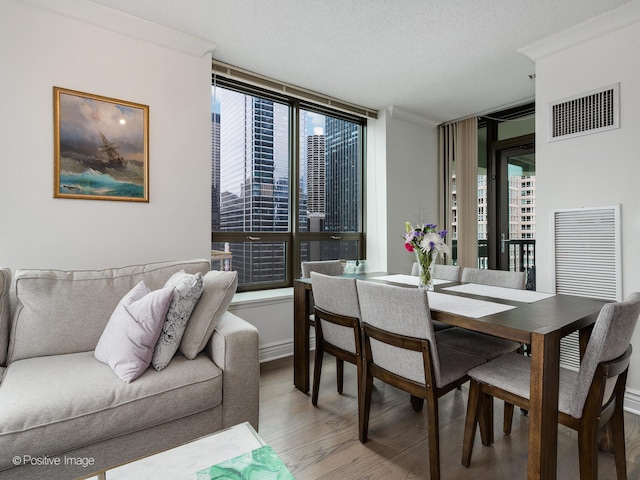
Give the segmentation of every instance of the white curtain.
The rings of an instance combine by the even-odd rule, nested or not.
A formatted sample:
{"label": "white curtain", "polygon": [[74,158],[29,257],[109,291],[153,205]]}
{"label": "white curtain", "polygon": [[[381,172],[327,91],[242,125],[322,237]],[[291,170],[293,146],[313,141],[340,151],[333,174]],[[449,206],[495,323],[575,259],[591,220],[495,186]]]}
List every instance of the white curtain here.
{"label": "white curtain", "polygon": [[477,160],[478,147],[477,132],[477,116],[467,119],[439,126],[439,163],[441,171],[440,180],[440,195],[441,217],[440,224],[445,225],[449,232],[448,237],[450,246],[453,239],[457,240],[457,264],[463,267],[478,267],[478,239]]}

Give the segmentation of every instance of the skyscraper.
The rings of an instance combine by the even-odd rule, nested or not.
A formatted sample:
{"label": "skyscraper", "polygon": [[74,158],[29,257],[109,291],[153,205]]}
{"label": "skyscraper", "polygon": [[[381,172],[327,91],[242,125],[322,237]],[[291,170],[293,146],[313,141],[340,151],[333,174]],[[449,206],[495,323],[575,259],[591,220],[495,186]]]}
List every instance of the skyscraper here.
{"label": "skyscraper", "polygon": [[[340,232],[359,232],[360,212],[361,164],[359,143],[360,125],[330,116],[324,116],[326,132],[322,136],[319,131],[307,140],[307,206],[309,231]],[[338,241],[311,242],[308,254],[310,260],[327,259],[358,259],[358,242],[342,240]]]}
{"label": "skyscraper", "polygon": [[[220,104],[219,126],[220,134],[220,231],[263,232],[288,231],[288,115],[287,106],[263,99],[220,88]],[[277,280],[285,277],[284,245],[279,243],[251,242],[233,243],[232,249],[234,269],[238,271],[240,283],[252,283]]]}
{"label": "skyscraper", "polygon": [[213,232],[220,229],[220,113],[212,113],[212,175],[211,180],[212,192],[211,199],[212,203],[211,207],[211,228]]}
{"label": "skyscraper", "polygon": [[313,135],[307,136],[307,149],[306,147],[307,165],[306,177],[307,185],[307,209],[308,231],[313,232],[319,232],[324,231],[324,227],[326,210],[326,198],[325,177],[326,166],[325,143],[325,136],[321,127],[315,127]]}
{"label": "skyscraper", "polygon": [[337,232],[354,232],[359,231],[360,194],[359,190],[362,184],[361,179],[359,139],[360,133],[360,125],[337,118],[326,116],[326,221],[325,230]]}

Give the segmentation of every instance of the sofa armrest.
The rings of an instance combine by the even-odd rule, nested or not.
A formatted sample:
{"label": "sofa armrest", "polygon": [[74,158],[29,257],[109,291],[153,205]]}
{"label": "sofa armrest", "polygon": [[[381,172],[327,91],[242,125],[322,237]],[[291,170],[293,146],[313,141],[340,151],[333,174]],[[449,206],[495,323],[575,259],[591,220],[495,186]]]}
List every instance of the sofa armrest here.
{"label": "sofa armrest", "polygon": [[208,354],[216,365],[223,370],[223,423],[225,428],[247,421],[258,431],[259,405],[259,339],[258,330],[254,326],[227,310],[216,327],[207,347]]}

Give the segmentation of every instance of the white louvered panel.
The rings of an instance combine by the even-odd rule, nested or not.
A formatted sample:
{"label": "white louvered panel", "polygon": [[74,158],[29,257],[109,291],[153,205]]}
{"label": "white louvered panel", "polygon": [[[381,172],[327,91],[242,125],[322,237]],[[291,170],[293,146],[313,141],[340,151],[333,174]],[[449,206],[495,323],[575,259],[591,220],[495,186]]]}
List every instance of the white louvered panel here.
{"label": "white louvered panel", "polygon": [[548,141],[552,141],[619,128],[619,92],[620,84],[615,84],[583,94],[557,101],[549,104],[549,122]]}
{"label": "white louvered panel", "polygon": [[[611,207],[558,210],[554,212],[553,223],[555,288],[557,293],[574,295],[615,301],[621,299],[620,225],[620,205]],[[561,345],[561,361],[564,366],[579,368],[579,353],[578,334],[574,333],[564,338]]]}
{"label": "white louvered panel", "polygon": [[562,366],[578,371],[579,365],[580,354],[579,349],[579,336],[578,332],[574,332],[561,339],[560,356],[560,362]]}

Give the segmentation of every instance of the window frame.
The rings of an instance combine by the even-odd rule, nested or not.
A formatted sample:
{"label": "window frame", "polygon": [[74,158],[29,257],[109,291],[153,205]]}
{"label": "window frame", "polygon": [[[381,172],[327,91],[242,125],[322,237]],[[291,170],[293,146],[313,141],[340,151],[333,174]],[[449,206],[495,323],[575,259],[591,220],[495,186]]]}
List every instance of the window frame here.
{"label": "window frame", "polygon": [[[284,281],[264,282],[238,285],[238,291],[251,291],[290,287],[293,286],[293,280],[300,277],[301,246],[304,242],[315,241],[358,241],[358,258],[354,260],[366,258],[366,153],[367,118],[353,115],[305,100],[275,92],[213,72],[211,88],[220,87],[287,105],[289,109],[289,183],[288,197],[289,214],[287,232],[257,231],[230,232],[211,229],[211,243],[243,243],[248,241],[263,242],[280,242],[284,244],[285,252],[285,277]],[[299,188],[292,188],[300,183],[300,110],[302,110],[329,116],[358,124],[361,132],[359,151],[359,167],[361,172],[359,226],[359,232],[300,232],[299,218],[300,212]]]}

